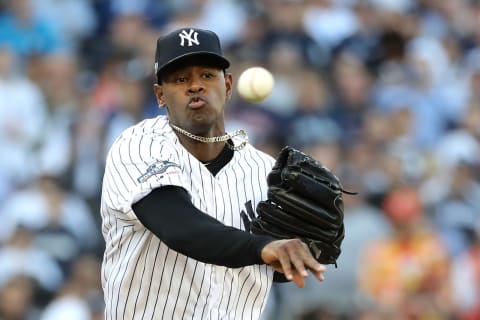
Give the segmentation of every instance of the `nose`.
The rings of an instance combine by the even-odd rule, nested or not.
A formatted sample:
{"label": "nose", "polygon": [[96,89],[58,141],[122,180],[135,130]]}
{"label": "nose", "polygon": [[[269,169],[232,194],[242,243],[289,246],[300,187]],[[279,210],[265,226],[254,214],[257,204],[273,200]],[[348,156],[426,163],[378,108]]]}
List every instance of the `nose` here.
{"label": "nose", "polygon": [[205,88],[204,87],[201,81],[202,80],[197,77],[193,77],[190,84],[189,89],[188,88],[189,93],[196,93],[203,92]]}

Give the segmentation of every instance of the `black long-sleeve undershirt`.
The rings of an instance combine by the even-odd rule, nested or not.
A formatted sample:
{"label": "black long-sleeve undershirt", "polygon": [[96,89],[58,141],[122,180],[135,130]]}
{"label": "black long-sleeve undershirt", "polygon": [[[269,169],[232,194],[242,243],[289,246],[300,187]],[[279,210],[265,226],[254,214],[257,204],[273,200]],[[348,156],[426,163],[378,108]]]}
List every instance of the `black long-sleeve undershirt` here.
{"label": "black long-sleeve undershirt", "polygon": [[132,207],[140,222],[167,245],[174,250],[201,262],[235,268],[244,266],[264,263],[261,258],[261,251],[263,247],[274,239],[268,236],[256,235],[225,225],[207,214],[199,210],[191,203],[187,191],[181,187],[171,186],[166,186],[155,189],[145,197],[136,203]]}

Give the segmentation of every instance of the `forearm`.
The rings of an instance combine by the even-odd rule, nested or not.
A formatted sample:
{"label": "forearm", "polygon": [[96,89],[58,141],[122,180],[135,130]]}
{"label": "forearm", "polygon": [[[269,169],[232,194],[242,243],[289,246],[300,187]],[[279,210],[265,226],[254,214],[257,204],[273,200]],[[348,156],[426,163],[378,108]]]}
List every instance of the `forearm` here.
{"label": "forearm", "polygon": [[263,247],[274,239],[266,236],[254,235],[232,227],[226,226],[217,220],[194,207],[190,200],[186,191],[179,187],[168,186],[153,190],[149,195],[133,205],[133,210],[143,225],[152,232],[169,247],[187,256],[202,262],[230,267],[239,267],[256,264],[263,264],[260,253]]}

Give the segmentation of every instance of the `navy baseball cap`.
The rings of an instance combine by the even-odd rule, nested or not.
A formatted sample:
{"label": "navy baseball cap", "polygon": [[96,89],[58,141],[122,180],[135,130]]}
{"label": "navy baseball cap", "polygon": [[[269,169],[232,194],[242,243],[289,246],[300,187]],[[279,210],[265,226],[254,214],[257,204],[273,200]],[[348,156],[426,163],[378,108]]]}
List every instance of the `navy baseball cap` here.
{"label": "navy baseball cap", "polygon": [[230,62],[224,57],[218,36],[214,32],[207,30],[195,28],[184,28],[173,31],[166,35],[159,38],[157,42],[155,57],[155,75],[159,75],[165,68],[186,58],[194,56],[204,56],[210,65],[218,66],[221,70],[230,67]]}

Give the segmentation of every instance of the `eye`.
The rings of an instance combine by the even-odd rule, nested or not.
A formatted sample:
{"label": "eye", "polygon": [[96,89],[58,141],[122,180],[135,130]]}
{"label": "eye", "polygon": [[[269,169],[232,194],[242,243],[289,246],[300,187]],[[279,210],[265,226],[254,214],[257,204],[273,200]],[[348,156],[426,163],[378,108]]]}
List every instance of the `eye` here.
{"label": "eye", "polygon": [[215,75],[211,72],[204,72],[202,75],[203,78],[207,79],[211,79],[215,77]]}
{"label": "eye", "polygon": [[176,78],[175,81],[177,83],[185,83],[186,81],[186,77],[182,76],[180,76]]}

